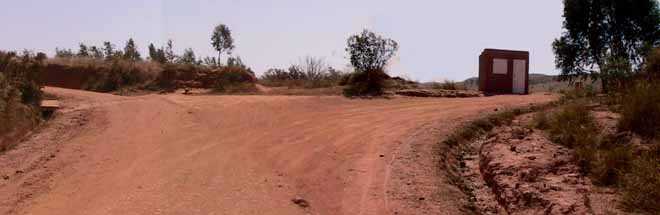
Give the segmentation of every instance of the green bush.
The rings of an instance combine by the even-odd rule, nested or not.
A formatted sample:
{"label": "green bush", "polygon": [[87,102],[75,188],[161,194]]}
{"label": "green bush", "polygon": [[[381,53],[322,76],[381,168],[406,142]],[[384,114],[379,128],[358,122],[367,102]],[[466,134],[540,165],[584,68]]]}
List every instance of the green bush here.
{"label": "green bush", "polygon": [[660,132],[660,88],[659,84],[650,82],[639,82],[630,90],[626,92],[621,101],[621,120],[619,121],[618,128],[624,131],[632,131],[644,137],[650,138],[657,137]]}
{"label": "green bush", "polygon": [[253,76],[243,68],[234,66],[228,66],[226,67],[222,67],[220,71],[214,73],[216,83],[215,84],[215,90],[219,92],[233,93],[248,92],[255,92],[256,88],[254,82],[255,81]]}

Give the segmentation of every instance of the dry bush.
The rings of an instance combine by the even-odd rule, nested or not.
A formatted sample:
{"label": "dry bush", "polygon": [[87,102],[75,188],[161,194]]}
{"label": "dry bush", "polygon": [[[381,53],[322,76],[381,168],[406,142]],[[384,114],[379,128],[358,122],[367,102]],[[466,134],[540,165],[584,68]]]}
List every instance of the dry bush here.
{"label": "dry bush", "polygon": [[548,128],[551,138],[554,142],[570,147],[575,147],[593,145],[595,138],[598,134],[598,128],[594,118],[590,112],[584,101],[577,101],[572,103],[565,105],[551,117]]}
{"label": "dry bush", "polygon": [[13,52],[8,52],[0,51],[0,152],[4,151],[11,147],[13,142],[18,138],[38,124],[40,120],[39,115],[39,106],[42,96],[41,86],[39,82],[39,73],[43,71],[45,55],[41,53],[36,55],[25,51],[20,57]]}
{"label": "dry bush", "polygon": [[274,68],[267,71],[258,79],[260,83],[266,86],[277,87],[300,88],[322,88],[338,86],[347,74],[327,66],[321,58],[307,57],[298,64],[291,65],[287,70]]}
{"label": "dry bush", "polygon": [[660,143],[656,143],[653,150],[645,152],[632,162],[629,169],[629,173],[624,176],[621,183],[623,194],[622,202],[624,207],[631,211],[651,214],[656,213],[660,210]]}
{"label": "dry bush", "polygon": [[548,128],[550,123],[549,120],[548,113],[547,113],[544,111],[540,111],[536,113],[535,113],[532,120],[532,125],[534,128],[541,129],[546,129]]}
{"label": "dry bush", "polygon": [[623,131],[632,131],[644,137],[650,138],[657,137],[660,133],[660,84],[656,83],[642,81],[638,83],[621,98],[621,113],[622,117],[618,125],[619,129]]}
{"label": "dry bush", "polygon": [[457,83],[453,81],[449,80],[446,80],[442,83],[435,82],[431,84],[433,89],[446,90],[465,90],[468,88],[464,86],[461,86]]}

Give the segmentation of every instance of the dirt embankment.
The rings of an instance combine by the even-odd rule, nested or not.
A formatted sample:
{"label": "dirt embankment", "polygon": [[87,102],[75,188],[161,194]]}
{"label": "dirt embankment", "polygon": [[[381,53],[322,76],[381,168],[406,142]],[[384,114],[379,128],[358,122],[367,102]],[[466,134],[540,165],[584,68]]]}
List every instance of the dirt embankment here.
{"label": "dirt embankment", "polygon": [[574,158],[574,150],[552,142],[539,130],[529,128],[532,120],[532,114],[525,114],[516,118],[511,125],[507,125],[496,128],[485,137],[471,143],[470,152],[464,156],[465,164],[463,176],[467,178],[475,198],[474,202],[478,211],[485,214],[621,214],[620,210],[616,208],[616,195],[610,190],[594,186],[589,178],[582,173]]}
{"label": "dirt embankment", "polygon": [[[462,194],[447,181],[437,168],[437,155],[433,151],[438,139],[463,122],[503,106],[519,106],[549,101],[555,97],[539,94],[524,96],[502,96],[458,99],[441,98],[437,99],[405,98],[366,100],[352,100],[340,97],[296,96],[189,96],[177,94],[125,97],[48,87],[46,91],[64,97],[64,103],[69,109],[60,114],[62,121],[55,121],[28,142],[32,145],[52,149],[16,150],[0,157],[15,164],[0,167],[0,173],[10,175],[0,186],[0,193],[4,193],[0,203],[0,214],[347,214],[384,214],[461,213],[457,201],[463,198]],[[303,209],[291,200],[306,203]],[[60,133],[68,134],[58,139]]]}

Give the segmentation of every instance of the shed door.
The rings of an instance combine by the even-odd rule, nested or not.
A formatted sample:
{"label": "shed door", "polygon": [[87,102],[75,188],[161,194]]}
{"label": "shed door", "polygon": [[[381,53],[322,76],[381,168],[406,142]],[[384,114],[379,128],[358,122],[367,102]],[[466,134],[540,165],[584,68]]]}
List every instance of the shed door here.
{"label": "shed door", "polygon": [[526,86],[525,85],[526,71],[526,67],[527,65],[526,60],[514,60],[513,63],[513,84],[512,89],[513,93],[520,94],[524,94]]}

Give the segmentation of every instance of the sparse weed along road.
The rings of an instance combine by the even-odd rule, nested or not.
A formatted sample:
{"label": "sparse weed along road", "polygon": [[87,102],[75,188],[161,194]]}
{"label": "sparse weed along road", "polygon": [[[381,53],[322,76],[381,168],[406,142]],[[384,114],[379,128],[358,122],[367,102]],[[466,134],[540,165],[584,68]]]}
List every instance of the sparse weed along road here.
{"label": "sparse weed along road", "polygon": [[[59,143],[53,155],[44,161],[38,157],[43,155],[19,148],[7,154],[21,160],[1,168],[2,173],[11,171],[11,177],[0,185],[0,213],[31,214],[307,214],[382,214],[460,213],[455,200],[462,196],[444,181],[434,164],[433,145],[459,124],[502,107],[520,106],[551,101],[555,96],[538,94],[524,96],[510,95],[474,98],[402,98],[366,100],[327,96],[190,96],[175,94],[126,97],[57,88],[46,88],[46,92],[62,97],[64,108],[55,118],[84,111],[84,122],[68,131],[72,134]],[[293,203],[293,198],[301,198],[308,207]],[[33,162],[41,162],[39,167],[27,168]],[[60,131],[43,128],[43,132]],[[47,126],[58,126],[55,120]],[[21,174],[13,174],[18,168]]]}

